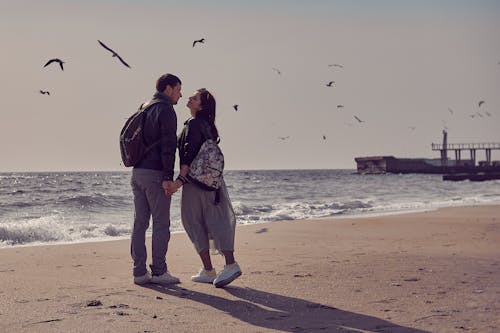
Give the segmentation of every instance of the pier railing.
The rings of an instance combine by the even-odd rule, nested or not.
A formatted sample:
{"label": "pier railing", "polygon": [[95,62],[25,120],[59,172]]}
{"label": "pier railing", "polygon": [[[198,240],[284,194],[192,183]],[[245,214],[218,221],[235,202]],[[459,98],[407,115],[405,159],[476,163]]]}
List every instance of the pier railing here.
{"label": "pier railing", "polygon": [[445,150],[443,149],[452,150],[477,150],[486,149],[493,150],[500,149],[500,143],[467,143],[447,144],[446,147],[442,144],[437,144],[431,143],[432,150]]}

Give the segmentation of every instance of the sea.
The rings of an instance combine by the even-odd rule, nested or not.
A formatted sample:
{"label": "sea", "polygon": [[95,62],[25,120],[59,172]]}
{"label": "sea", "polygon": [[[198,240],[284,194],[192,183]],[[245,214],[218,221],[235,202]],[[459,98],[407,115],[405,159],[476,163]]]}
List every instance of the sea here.
{"label": "sea", "polygon": [[[441,175],[421,174],[397,174],[361,175],[352,170],[329,170],[283,170],[225,171],[225,179],[239,225],[267,222],[321,219],[329,218],[334,224],[336,218],[372,216],[431,210],[443,207],[500,204],[500,180],[479,182],[463,181],[457,182],[443,181]],[[130,185],[131,171],[114,172],[25,172],[0,173],[0,248],[19,246],[27,246],[109,240],[129,238],[133,222],[133,198]],[[171,214],[171,232],[183,232],[180,216],[180,192],[172,197]]]}

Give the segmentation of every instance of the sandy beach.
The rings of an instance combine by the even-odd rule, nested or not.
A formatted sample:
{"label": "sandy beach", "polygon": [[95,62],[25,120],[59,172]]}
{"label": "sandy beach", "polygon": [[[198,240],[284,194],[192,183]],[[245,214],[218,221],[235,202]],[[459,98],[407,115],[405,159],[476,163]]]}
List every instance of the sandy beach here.
{"label": "sandy beach", "polygon": [[[236,256],[244,274],[224,289],[192,282],[190,278],[201,266],[190,242],[184,233],[172,235],[167,260],[170,272],[181,279],[181,284],[169,287],[155,285],[139,286],[132,284],[129,240],[77,244],[22,247],[0,249],[0,332],[500,332],[500,206],[476,206],[441,209],[426,212],[376,217],[280,222],[242,226],[238,226],[236,238]],[[223,261],[221,257],[215,257],[216,268],[221,269]]]}

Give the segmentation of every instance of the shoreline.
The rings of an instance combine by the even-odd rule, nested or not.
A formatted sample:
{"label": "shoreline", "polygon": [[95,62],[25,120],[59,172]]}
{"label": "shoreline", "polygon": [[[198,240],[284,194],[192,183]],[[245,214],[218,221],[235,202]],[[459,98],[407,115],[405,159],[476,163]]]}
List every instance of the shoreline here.
{"label": "shoreline", "polygon": [[[365,331],[411,333],[465,331],[491,333],[500,331],[500,249],[500,205],[441,208],[433,211],[368,218],[312,220],[248,225],[237,229],[235,254],[244,274],[224,289],[192,282],[190,278],[201,265],[192,245],[184,233],[172,234],[167,257],[170,272],[181,279],[181,284],[167,287],[156,285],[137,286],[132,283],[129,240],[120,240],[49,246],[5,248],[0,251],[0,284],[7,287],[0,289],[0,331],[31,332],[164,332],[167,327],[169,331],[199,332],[356,332]],[[217,270],[221,269],[224,260],[219,256],[213,256],[213,263]]]}
{"label": "shoreline", "polygon": [[[342,215],[342,214],[324,217],[318,217],[306,219],[281,220],[269,221],[253,222],[237,224],[237,227],[266,224],[270,224],[280,222],[287,222],[291,223],[301,221],[330,220],[355,219],[365,219],[390,216],[396,216],[420,213],[436,211],[441,209],[456,208],[461,208],[489,206],[500,206],[500,203],[477,203],[472,205],[468,204],[466,205],[446,206],[430,207],[417,209],[403,210],[392,210],[384,212],[350,214]],[[4,249],[30,247],[51,246],[94,243],[118,241],[130,240],[130,235],[125,236],[110,238],[97,238],[83,239],[75,241],[36,242],[26,244],[8,245],[0,245],[0,252]],[[185,234],[185,230],[177,230],[175,231],[171,231],[171,234]],[[151,224],[146,235],[147,238],[151,237]]]}

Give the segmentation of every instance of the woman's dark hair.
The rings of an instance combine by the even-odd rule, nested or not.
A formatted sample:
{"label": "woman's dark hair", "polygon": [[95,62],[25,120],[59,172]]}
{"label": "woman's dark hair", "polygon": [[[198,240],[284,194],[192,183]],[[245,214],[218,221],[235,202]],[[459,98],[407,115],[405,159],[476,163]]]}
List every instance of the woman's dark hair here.
{"label": "woman's dark hair", "polygon": [[178,84],[182,84],[179,78],[177,76],[168,73],[163,75],[159,78],[158,79],[156,83],[156,88],[158,92],[164,92],[166,88],[167,85],[173,88]]}
{"label": "woman's dark hair", "polygon": [[219,137],[218,131],[215,124],[216,112],[216,103],[215,99],[211,93],[204,88],[202,88],[197,90],[200,94],[200,99],[201,103],[200,104],[201,110],[197,112],[196,117],[199,117],[207,121],[210,126],[212,133],[214,139],[218,141]]}

